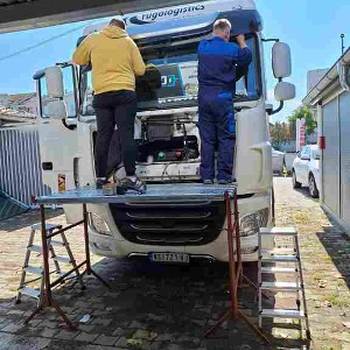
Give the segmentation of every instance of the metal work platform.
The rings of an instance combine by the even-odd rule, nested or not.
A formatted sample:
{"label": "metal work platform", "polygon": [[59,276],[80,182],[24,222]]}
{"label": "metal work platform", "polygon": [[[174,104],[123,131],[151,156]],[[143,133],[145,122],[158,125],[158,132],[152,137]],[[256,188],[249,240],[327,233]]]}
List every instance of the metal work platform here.
{"label": "metal work platform", "polygon": [[[93,269],[91,265],[90,256],[88,224],[88,204],[128,203],[158,203],[209,202],[218,201],[228,203],[234,199],[237,204],[237,187],[235,184],[227,185],[207,185],[195,183],[179,183],[175,184],[167,184],[149,185],[147,189],[146,193],[140,194],[129,190],[125,195],[115,195],[107,196],[100,190],[90,187],[86,187],[69,191],[56,193],[46,196],[36,197],[35,202],[40,205],[41,221],[41,232],[43,267],[43,290],[39,305],[35,311],[27,318],[25,322],[29,322],[33,317],[42,311],[45,307],[53,307],[65,322],[69,329],[73,330],[77,328],[66,315],[54,299],[52,293],[52,284],[50,281],[49,258],[50,242],[54,237],[82,224],[85,250],[85,260],[81,262],[54,282],[55,284],[67,277],[73,273],[78,273],[80,268],[85,267],[85,269],[80,275],[92,275],[107,287],[110,288],[109,284],[102,279]],[[52,232],[47,229],[45,210],[45,205],[52,205],[55,204],[75,204],[82,205],[83,220]],[[225,214],[231,219],[232,213],[230,209]],[[229,234],[233,235],[233,225]],[[235,225],[236,230],[240,225]]]}
{"label": "metal work platform", "polygon": [[139,194],[133,191],[129,191],[124,195],[116,195],[110,196],[104,195],[102,190],[98,190],[91,187],[85,187],[78,189],[36,198],[36,203],[41,205],[64,204],[88,204],[123,203],[154,202],[160,202],[164,201],[168,202],[201,201],[224,201],[225,193],[230,192],[234,193],[238,187],[234,184],[226,185],[219,185],[217,184],[209,185],[194,183],[178,183],[176,184],[160,184],[148,185],[147,190],[145,194]]}

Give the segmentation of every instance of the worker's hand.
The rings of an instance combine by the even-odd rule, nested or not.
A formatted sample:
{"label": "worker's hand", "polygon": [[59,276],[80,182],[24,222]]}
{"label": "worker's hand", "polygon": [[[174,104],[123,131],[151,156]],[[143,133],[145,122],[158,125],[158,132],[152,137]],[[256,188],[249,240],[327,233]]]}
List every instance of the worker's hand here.
{"label": "worker's hand", "polygon": [[246,41],[245,39],[245,35],[243,34],[239,34],[236,38],[236,40],[238,44],[241,48],[243,48],[247,47]]}

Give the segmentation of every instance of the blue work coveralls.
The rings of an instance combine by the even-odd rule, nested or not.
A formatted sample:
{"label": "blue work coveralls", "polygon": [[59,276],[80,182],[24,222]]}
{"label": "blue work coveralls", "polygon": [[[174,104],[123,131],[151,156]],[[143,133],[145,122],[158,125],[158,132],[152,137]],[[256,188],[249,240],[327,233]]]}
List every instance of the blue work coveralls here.
{"label": "blue work coveralls", "polygon": [[235,93],[236,81],[236,71],[237,67],[248,67],[252,60],[252,54],[249,48],[245,48],[241,49],[237,44],[227,42],[221,38],[216,36],[211,39],[201,41],[198,50],[199,63],[198,68],[199,92],[198,98],[199,108],[199,126],[201,141],[201,176],[203,181],[208,180],[214,180],[215,176],[215,151],[218,150],[217,169],[217,179],[223,181],[232,181],[233,173],[233,163],[235,139],[235,123],[233,103],[233,98]]}

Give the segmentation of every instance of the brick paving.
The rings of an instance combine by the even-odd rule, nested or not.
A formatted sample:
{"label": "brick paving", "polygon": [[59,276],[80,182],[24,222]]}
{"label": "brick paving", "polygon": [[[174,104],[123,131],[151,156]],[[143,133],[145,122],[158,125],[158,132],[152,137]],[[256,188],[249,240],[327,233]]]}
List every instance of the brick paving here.
{"label": "brick paving", "polygon": [[301,244],[302,259],[305,278],[307,303],[309,310],[313,340],[313,349],[328,350],[350,350],[350,242],[350,236],[346,235],[341,228],[331,221],[320,207],[318,201],[309,197],[305,188],[297,191],[291,190],[291,179],[278,178],[276,182],[277,196],[277,225],[283,226],[292,225],[298,227]]}
{"label": "brick paving", "polygon": [[[29,315],[35,306],[34,302],[26,299],[19,305],[14,305],[13,300],[18,286],[21,268],[30,225],[38,221],[39,217],[36,211],[0,223],[1,244],[0,251],[0,349],[86,349],[91,350],[126,349],[179,350],[185,349],[214,350],[239,349],[267,349],[243,323],[227,324],[212,338],[205,341],[202,337],[203,331],[212,324],[228,304],[226,266],[222,264],[197,263],[187,267],[154,265],[144,260],[130,261],[93,257],[94,268],[113,286],[109,291],[93,278],[86,277],[87,290],[82,291],[77,283],[69,282],[55,289],[54,295],[72,320],[80,325],[77,332],[67,332],[55,313],[48,311],[38,316],[27,327],[22,324],[23,318]],[[307,291],[307,295],[313,340],[312,349],[350,350],[350,292],[350,241],[338,227],[334,226],[320,208],[317,202],[307,196],[306,191],[295,191],[291,189],[290,179],[276,178],[277,204],[277,225],[296,225],[300,232]],[[274,348],[285,349],[303,349],[303,343],[294,332],[267,324],[267,330],[274,335]],[[242,289],[241,305],[255,321],[256,311],[253,291]],[[81,230],[76,227],[69,236],[69,241],[78,261],[83,258]],[[64,223],[64,217],[60,211],[48,211],[52,223]],[[278,304],[290,305],[291,301],[278,293],[275,297]],[[92,319],[86,324],[79,324],[79,320],[88,313]],[[255,271],[254,265],[247,267],[251,274]]]}

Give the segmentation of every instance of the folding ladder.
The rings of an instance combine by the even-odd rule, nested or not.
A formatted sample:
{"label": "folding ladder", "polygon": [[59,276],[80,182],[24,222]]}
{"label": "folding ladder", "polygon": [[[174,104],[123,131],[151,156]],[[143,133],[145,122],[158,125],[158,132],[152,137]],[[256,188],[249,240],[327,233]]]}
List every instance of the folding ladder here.
{"label": "folding ladder", "polygon": [[[298,233],[295,228],[291,227],[282,228],[276,227],[274,228],[261,228],[259,233],[258,242],[259,255],[258,268],[258,279],[259,291],[258,295],[259,303],[259,327],[262,328],[262,323],[264,318],[269,318],[298,319],[300,322],[305,321],[307,339],[311,339],[308,316],[301,259],[299,242],[298,237]],[[269,309],[263,307],[263,293],[267,291],[275,292],[296,293],[296,309]],[[280,253],[273,250],[262,250],[262,241],[264,236],[283,237],[289,248],[287,253]],[[291,281],[286,282],[274,281],[273,282],[264,280],[263,276],[274,276],[280,274],[290,276]]]}
{"label": "folding ladder", "polygon": [[[40,256],[42,253],[42,246],[34,244],[36,233],[41,231],[41,224],[39,223],[31,226],[31,230],[25,256],[20,283],[18,290],[18,294],[16,298],[16,303],[20,303],[23,295],[36,299],[39,303],[41,299],[43,291],[44,273],[42,262],[40,266],[34,266],[29,264],[32,252],[36,253]],[[60,263],[69,264],[74,268],[78,267],[75,260],[64,232],[60,233],[61,240],[57,240],[47,239],[50,256],[55,266],[55,270],[49,272],[51,273],[55,273],[60,276],[65,275],[61,268]],[[53,231],[61,229],[61,225],[50,224],[46,224],[46,231],[49,236]],[[60,246],[64,248],[68,256],[61,256],[57,255],[54,246]],[[28,287],[28,284],[38,281],[40,279],[40,288],[34,288]],[[81,276],[78,270],[76,270],[76,277],[83,288],[84,286]],[[30,280],[26,280],[27,274],[40,276]]]}

